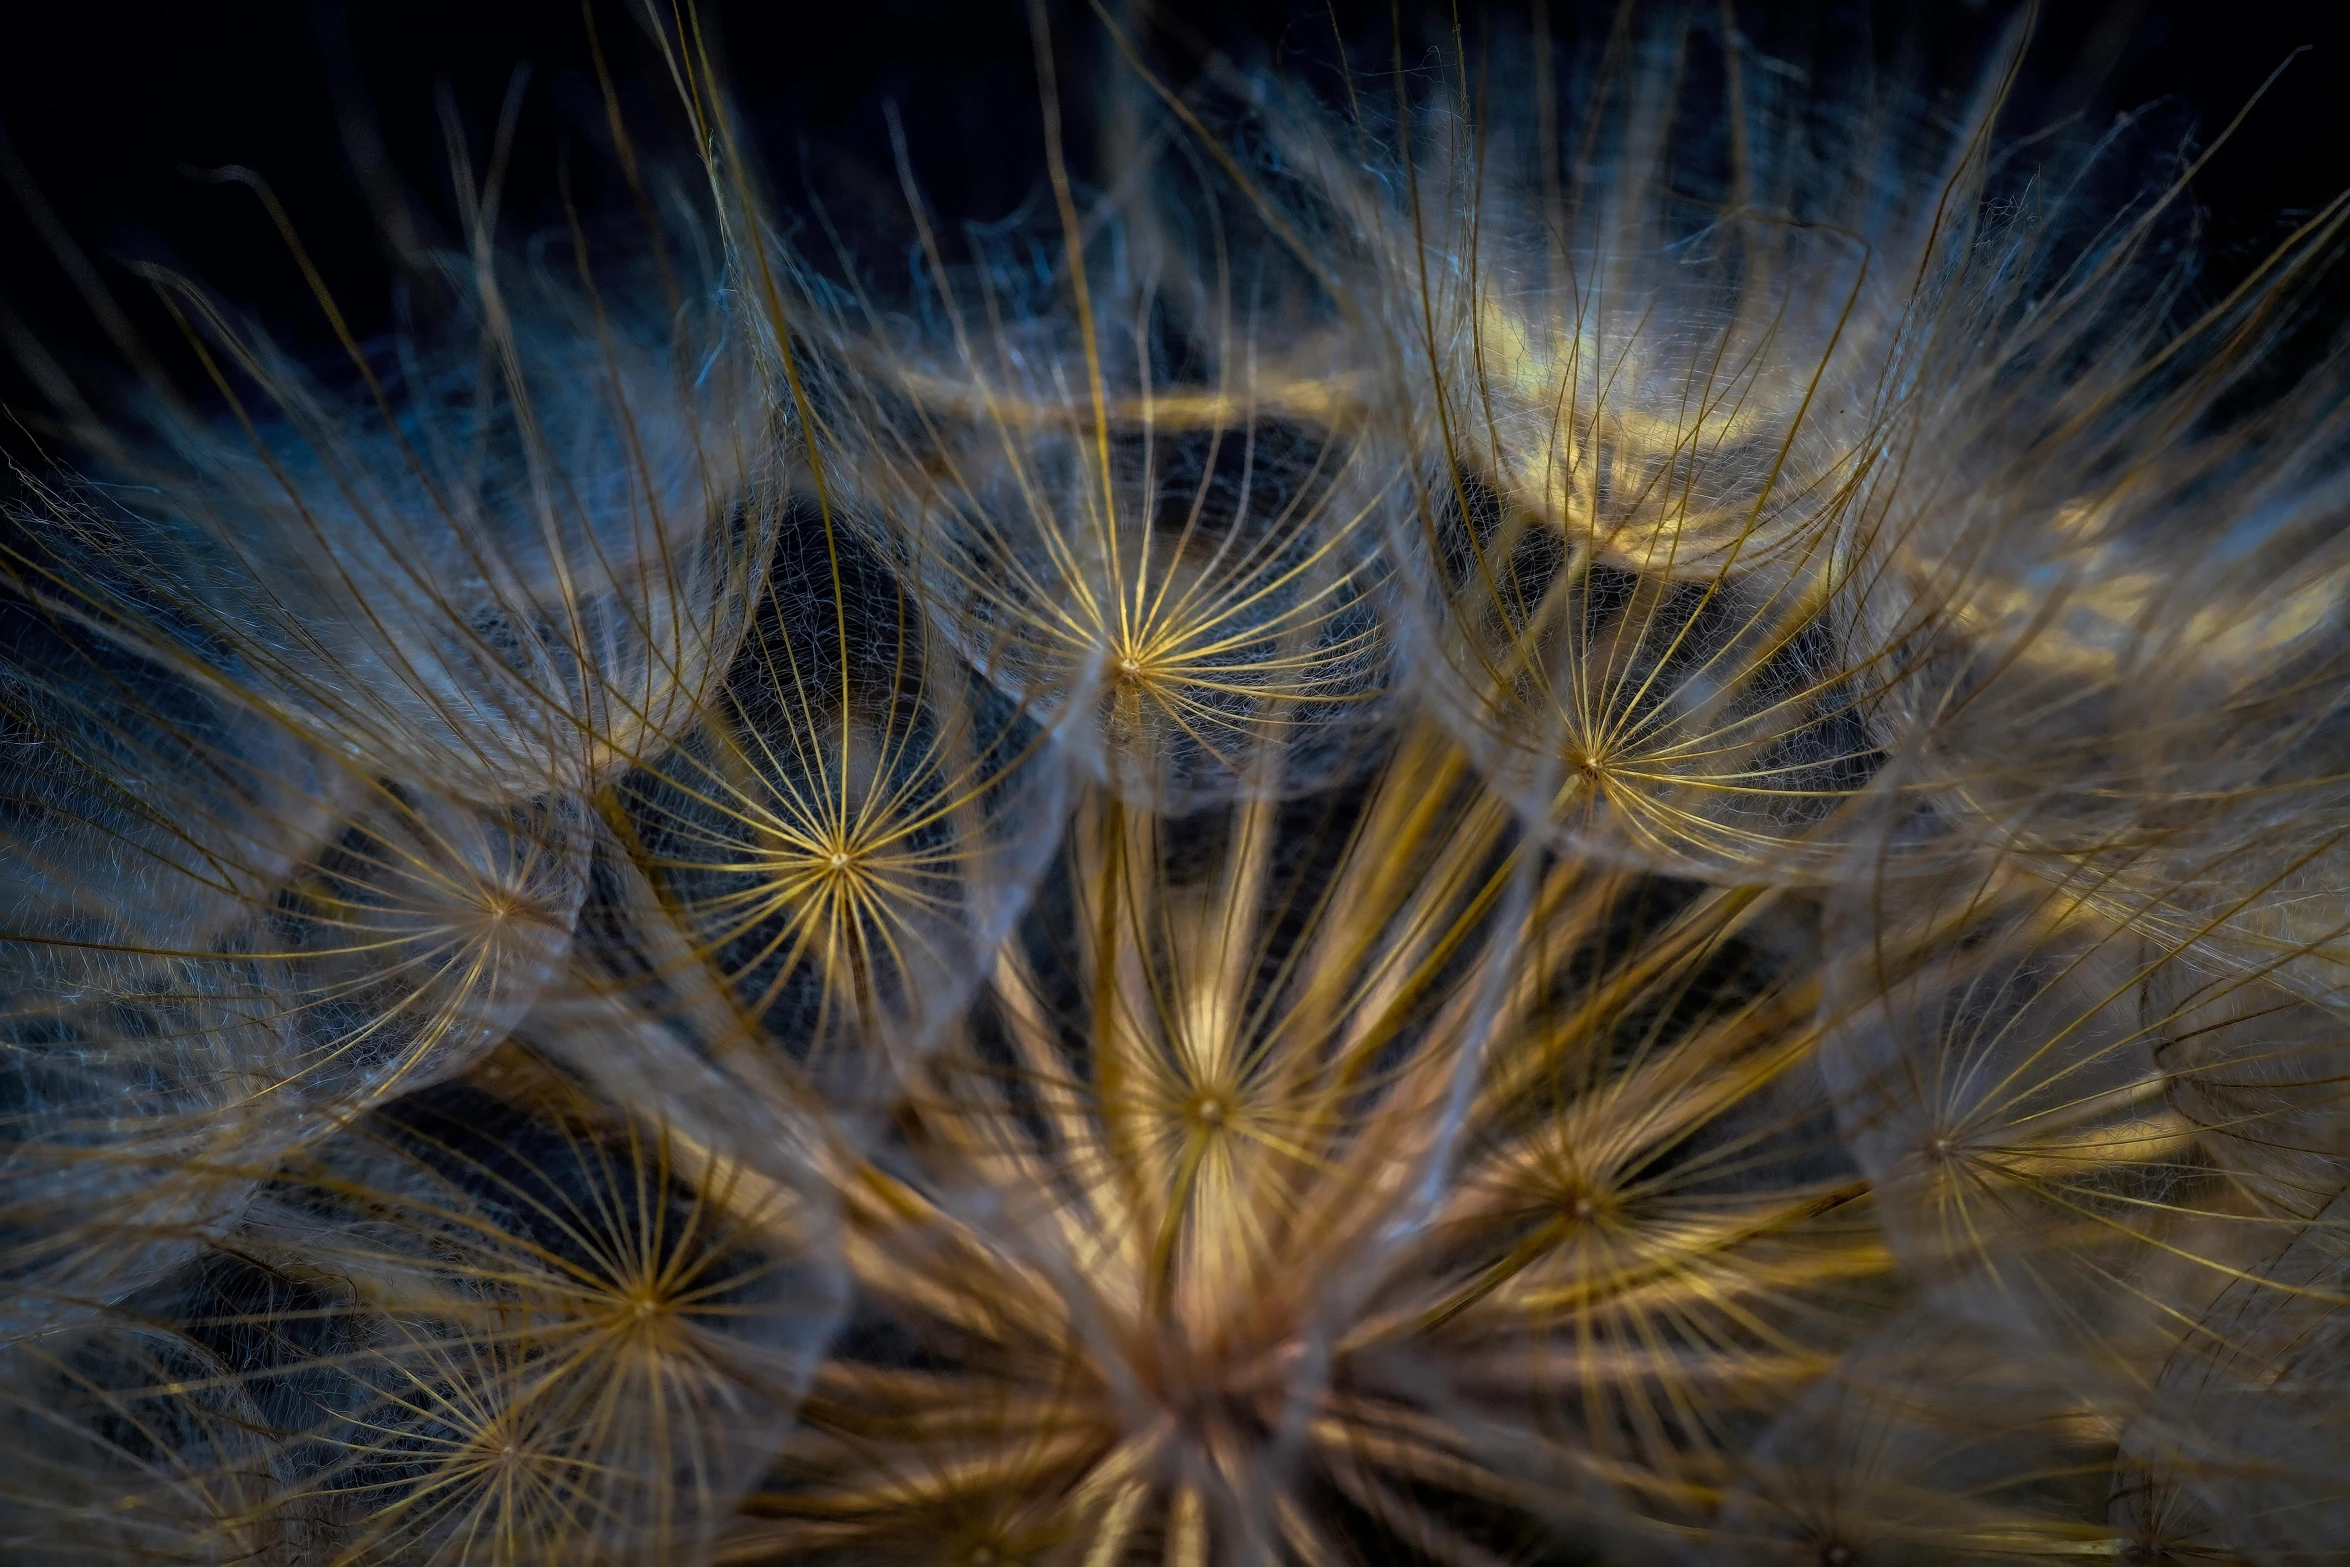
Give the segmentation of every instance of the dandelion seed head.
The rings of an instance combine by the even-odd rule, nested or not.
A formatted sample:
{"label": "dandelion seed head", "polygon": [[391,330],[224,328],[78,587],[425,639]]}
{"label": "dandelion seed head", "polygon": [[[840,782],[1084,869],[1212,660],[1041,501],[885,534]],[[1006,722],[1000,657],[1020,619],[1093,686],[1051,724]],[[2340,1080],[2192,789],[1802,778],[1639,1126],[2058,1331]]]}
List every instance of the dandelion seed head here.
{"label": "dandelion seed head", "polygon": [[[681,98],[688,178],[642,157],[610,92],[611,145],[646,218],[637,262],[584,222],[529,246],[500,230],[451,117],[462,235],[418,324],[330,369],[297,365],[184,278],[147,276],[220,374],[205,403],[158,384],[115,430],[64,406],[91,472],[27,464],[0,571],[0,1534],[49,1560],[384,1563],[1246,1562],[2299,1560],[2349,1531],[2345,858],[2341,369],[2266,388],[2350,218],[2313,214],[2238,293],[2192,308],[2186,164],[2128,124],[2095,141],[2014,126],[2020,30],[1941,98],[1824,48],[1798,67],[1760,50],[1731,6],[1472,45],[1455,29],[1414,68],[1285,77],[1232,64],[1171,81],[1123,13],[1091,20],[1118,66],[1079,87],[1044,7],[1030,23],[1045,149],[1035,202],[993,227],[942,223],[894,121],[901,199],[803,221],[771,200],[690,12],[644,31]],[[858,260],[867,227],[891,234],[904,268]]]}

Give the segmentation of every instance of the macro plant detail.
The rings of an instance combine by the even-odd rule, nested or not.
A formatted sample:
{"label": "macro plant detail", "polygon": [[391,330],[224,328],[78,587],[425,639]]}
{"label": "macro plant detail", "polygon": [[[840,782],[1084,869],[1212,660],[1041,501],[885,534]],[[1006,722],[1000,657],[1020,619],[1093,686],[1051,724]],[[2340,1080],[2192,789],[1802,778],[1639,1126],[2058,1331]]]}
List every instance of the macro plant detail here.
{"label": "macro plant detail", "polygon": [[[595,32],[597,130],[632,212],[525,234],[504,210],[522,82],[483,146],[446,110],[455,239],[403,245],[398,330],[363,335],[260,176],[229,170],[280,234],[342,358],[308,361],[179,272],[133,268],[175,343],[122,338],[132,390],[90,387],[6,318],[36,389],[0,538],[0,1554],[34,1563],[1055,1563],[2323,1563],[2350,1528],[2350,985],[2344,376],[2328,313],[2347,206],[2305,212],[2235,286],[2202,288],[2190,186],[2210,151],[2152,110],[2097,131],[2014,123],[2034,17],[2019,15],[1955,87],[1846,51],[1780,59],[1726,6],[1563,17],[1475,42],[1454,23],[1285,66],[1176,65],[1131,10],[1030,11],[1034,199],[1003,223],[950,224],[893,112],[890,173],[855,208],[781,195],[694,10],[630,12],[671,128],[657,134]],[[19,197],[109,322],[129,317],[9,162]]]}

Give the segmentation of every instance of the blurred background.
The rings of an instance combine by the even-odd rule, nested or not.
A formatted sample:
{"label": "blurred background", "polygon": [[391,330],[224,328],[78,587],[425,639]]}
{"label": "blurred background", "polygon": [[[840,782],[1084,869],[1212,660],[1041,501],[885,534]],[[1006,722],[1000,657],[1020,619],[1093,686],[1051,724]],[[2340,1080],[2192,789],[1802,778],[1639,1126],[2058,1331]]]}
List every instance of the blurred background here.
{"label": "blurred background", "polygon": [[[499,233],[511,241],[563,224],[566,196],[591,215],[623,208],[594,63],[600,49],[636,137],[676,168],[689,141],[659,54],[630,4],[607,0],[246,0],[225,6],[86,0],[47,7],[0,52],[0,108],[13,190],[0,193],[0,306],[71,368],[106,377],[119,360],[55,250],[69,238],[151,339],[175,335],[127,264],[158,261],[198,277],[305,359],[332,360],[335,340],[283,239],[251,189],[206,174],[239,165],[266,179],[361,339],[389,326],[396,264],[366,192],[395,192],[425,242],[456,233],[448,144],[454,127],[483,167],[507,96],[520,86]],[[1002,220],[1036,197],[1043,165],[1027,0],[703,0],[697,16],[748,117],[768,179],[789,198],[813,191],[852,229],[858,208],[901,214],[884,107],[895,106],[924,195],[946,223]],[[2050,0],[2041,10],[2007,128],[2100,127],[2120,111],[2153,105],[2180,129],[2213,139],[2281,66],[2293,61],[2192,187],[2206,220],[2202,298],[2222,292],[2301,216],[2350,184],[2350,148],[2338,102],[2350,47],[2317,35],[2311,8],[2185,0]],[[1287,71],[1334,92],[1340,45],[1359,72],[1418,66],[1454,19],[1409,7],[1398,49],[1386,0],[1114,0],[1113,8],[1177,82],[1221,62]],[[1739,27],[1765,57],[1797,61],[1860,38],[1894,70],[1956,92],[2014,14],[1998,4],[1796,4],[1730,0]],[[1116,57],[1085,0],[1047,4],[1074,147],[1086,147]],[[1456,23],[1469,41],[1524,31],[1526,8],[1461,5]],[[1547,25],[1567,36],[1604,30],[1614,7],[1552,0]],[[37,426],[38,401],[17,365],[0,365],[0,403]],[[0,444],[21,453],[25,429],[8,428]]]}

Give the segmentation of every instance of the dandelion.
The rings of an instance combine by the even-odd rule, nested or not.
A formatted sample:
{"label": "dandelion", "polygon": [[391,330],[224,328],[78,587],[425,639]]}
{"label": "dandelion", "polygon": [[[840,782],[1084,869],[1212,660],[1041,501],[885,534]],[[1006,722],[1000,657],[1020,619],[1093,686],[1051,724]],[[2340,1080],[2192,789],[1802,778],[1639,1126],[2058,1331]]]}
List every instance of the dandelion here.
{"label": "dandelion", "polygon": [[1218,1563],[2319,1561],[2343,1534],[2344,1110],[2341,377],[2332,357],[2284,377],[2340,245],[2338,202],[2216,300],[2194,293],[2189,148],[2141,115],[2097,138],[2012,124],[2030,17],[2001,34],[1962,94],[1757,48],[1731,6],[1550,29],[1291,78],[1220,64],[1177,84],[1120,16],[1088,24],[1116,67],[1091,152],[1067,34],[1040,5],[1030,19],[1043,152],[1029,209],[957,232],[915,175],[923,149],[892,120],[898,190],[859,209],[776,199],[692,11],[645,15],[651,57],[676,93],[688,178],[639,153],[607,74],[609,150],[648,225],[624,243],[580,216],[523,246],[497,216],[519,93],[484,169],[451,130],[461,252],[416,260],[422,310],[388,343],[358,342],[317,280],[344,363],[299,365],[192,281],[149,272],[196,377],[152,380],[109,423],[28,343],[76,453],[25,453],[0,555],[0,1085],[1,1540],[25,1560],[214,1563]]}

